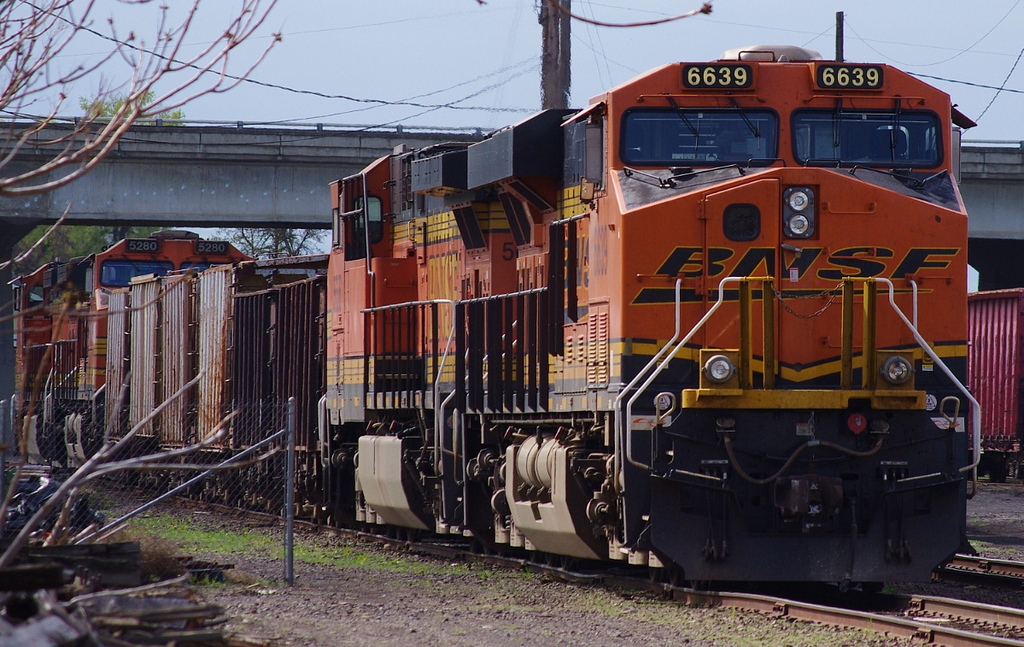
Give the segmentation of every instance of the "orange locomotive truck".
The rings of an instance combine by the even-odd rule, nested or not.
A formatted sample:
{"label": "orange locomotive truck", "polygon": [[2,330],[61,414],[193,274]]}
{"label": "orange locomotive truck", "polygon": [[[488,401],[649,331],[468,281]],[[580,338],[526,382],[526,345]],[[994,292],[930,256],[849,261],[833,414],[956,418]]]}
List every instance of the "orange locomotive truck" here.
{"label": "orange locomotive truck", "polygon": [[757,47],[727,52],[719,62],[667,64],[594,98],[583,111],[545,111],[478,142],[396,152],[334,185],[334,241],[328,280],[328,377],[323,445],[328,505],[335,515],[414,529],[471,534],[492,547],[520,547],[566,558],[623,560],[660,569],[672,580],[790,580],[856,583],[921,580],[965,543],[965,502],[976,468],[965,418],[977,411],[966,389],[966,214],[954,177],[955,113],[946,94],[888,65],[835,63],[798,47]]}
{"label": "orange locomotive truck", "polygon": [[[49,464],[62,465],[84,459],[83,447],[93,446],[96,438],[85,438],[93,428],[92,420],[102,421],[107,349],[107,297],[111,289],[127,287],[135,277],[149,275],[161,276],[190,269],[198,273],[213,265],[248,259],[228,242],[203,240],[195,233],[169,230],[152,233],[148,238],[128,238],[115,243],[102,252],[64,262],[52,262],[14,281],[15,308],[20,314],[15,320],[16,348],[16,387],[22,404],[33,418],[33,452]],[[102,432],[102,422],[97,422],[97,429]]]}

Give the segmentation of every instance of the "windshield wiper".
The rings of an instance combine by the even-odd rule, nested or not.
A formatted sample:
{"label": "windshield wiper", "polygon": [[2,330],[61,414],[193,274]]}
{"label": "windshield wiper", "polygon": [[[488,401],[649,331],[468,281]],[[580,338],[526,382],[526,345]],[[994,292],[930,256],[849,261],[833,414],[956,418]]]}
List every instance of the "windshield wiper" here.
{"label": "windshield wiper", "polygon": [[[670,96],[665,96],[671,106],[689,130],[694,137],[695,141],[694,146],[695,152],[697,149],[699,138],[699,129],[694,127],[689,120],[684,110],[675,102],[674,98]],[[698,127],[699,127],[699,120],[698,122]]]}
{"label": "windshield wiper", "polygon": [[895,156],[899,134],[901,111],[901,97],[897,96],[895,100],[895,110],[893,117],[892,129],[890,135],[890,153],[891,161],[895,164]]}
{"label": "windshield wiper", "polygon": [[745,112],[733,96],[729,96],[730,101],[740,115],[755,138],[759,138],[761,137],[758,126],[752,122],[752,120],[747,116]]}
{"label": "windshield wiper", "polygon": [[836,99],[835,113],[833,119],[833,150],[840,150],[841,140],[841,133],[843,113],[842,108],[842,97]]}

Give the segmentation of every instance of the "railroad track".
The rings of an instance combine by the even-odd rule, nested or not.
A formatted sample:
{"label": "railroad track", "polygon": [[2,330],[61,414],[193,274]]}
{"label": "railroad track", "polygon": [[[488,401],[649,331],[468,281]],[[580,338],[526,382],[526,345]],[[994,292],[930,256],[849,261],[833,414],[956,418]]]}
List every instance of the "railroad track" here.
{"label": "railroad track", "polygon": [[673,599],[686,603],[737,609],[768,615],[849,628],[858,628],[889,636],[911,639],[917,642],[954,647],[1024,646],[1024,610],[975,603],[952,599],[919,596],[880,595],[875,602],[881,606],[894,605],[887,612],[867,611],[748,593],[707,592],[676,588],[672,593]]}
{"label": "railroad track", "polygon": [[941,579],[948,579],[962,581],[968,581],[990,586],[1000,586],[1017,588],[1024,587],[1024,562],[994,559],[958,554],[949,564],[936,570],[936,575]]}

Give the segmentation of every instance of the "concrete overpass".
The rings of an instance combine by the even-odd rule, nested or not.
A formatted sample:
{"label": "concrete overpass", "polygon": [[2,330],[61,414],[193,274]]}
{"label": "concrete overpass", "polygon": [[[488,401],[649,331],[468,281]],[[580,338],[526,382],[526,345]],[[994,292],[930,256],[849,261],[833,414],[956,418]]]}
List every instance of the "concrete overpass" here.
{"label": "concrete overpass", "polygon": [[[134,126],[102,164],[84,178],[46,194],[18,200],[0,200],[0,218],[13,225],[36,224],[55,220],[70,203],[69,218],[72,224],[118,223],[237,227],[241,226],[330,227],[329,182],[353,173],[399,146],[421,147],[443,141],[478,141],[483,135],[478,131],[457,128],[451,131],[369,130],[315,127],[278,129],[239,127],[155,126]],[[46,160],[51,147],[43,143],[56,139],[69,129],[58,125],[41,131],[18,157],[18,163],[33,167]]]}
{"label": "concrete overpass", "polygon": [[1016,260],[1024,257],[1024,141],[968,141],[963,144],[961,159],[961,190],[969,215],[969,260],[972,266],[980,272],[979,289],[985,290],[1024,286],[1024,264]]}

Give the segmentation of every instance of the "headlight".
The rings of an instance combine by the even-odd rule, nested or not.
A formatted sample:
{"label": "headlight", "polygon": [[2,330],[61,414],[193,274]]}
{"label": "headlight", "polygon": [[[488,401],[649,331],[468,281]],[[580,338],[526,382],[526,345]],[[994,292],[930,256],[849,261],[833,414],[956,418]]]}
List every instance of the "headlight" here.
{"label": "headlight", "polygon": [[804,190],[798,189],[793,191],[789,194],[788,201],[789,207],[795,211],[800,212],[807,208],[810,203],[810,199],[807,193]]}
{"label": "headlight", "polygon": [[785,188],[782,197],[782,218],[785,237],[794,238],[810,238],[815,234],[816,224],[815,193],[813,188],[804,186]]}
{"label": "headlight", "polygon": [[798,236],[803,235],[808,231],[810,224],[806,216],[798,214],[788,220],[788,225],[789,229],[793,234]]}
{"label": "headlight", "polygon": [[913,373],[913,368],[909,360],[901,356],[892,356],[885,360],[880,369],[882,377],[891,384],[898,385],[904,384],[909,380]]}
{"label": "headlight", "polygon": [[718,384],[722,384],[729,381],[735,372],[735,366],[726,355],[715,355],[708,359],[704,366],[703,370],[706,378],[713,383]]}

